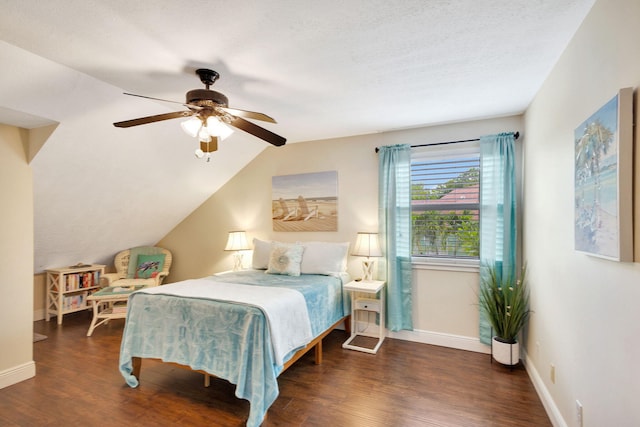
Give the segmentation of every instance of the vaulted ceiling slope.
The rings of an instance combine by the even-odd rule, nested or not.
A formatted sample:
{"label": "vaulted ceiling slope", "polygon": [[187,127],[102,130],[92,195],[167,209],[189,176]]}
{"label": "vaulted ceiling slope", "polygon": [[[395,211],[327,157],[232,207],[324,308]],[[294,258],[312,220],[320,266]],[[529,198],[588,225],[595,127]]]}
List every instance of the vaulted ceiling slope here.
{"label": "vaulted ceiling slope", "polygon": [[28,128],[60,123],[33,160],[35,209],[35,270],[84,261],[109,262],[114,252],[124,247],[156,242],[268,145],[240,131],[222,143],[209,164],[193,158],[196,142],[183,133],[175,120],[124,129],[113,128],[112,122],[178,110],[181,106],[124,96],[123,91],[182,102],[186,90],[202,87],[193,70],[202,67],[216,69],[222,76],[213,88],[227,95],[231,107],[264,112],[277,119],[278,125],[264,124],[293,143],[523,113],[595,0],[513,1],[481,0],[429,1],[346,0],[307,1],[148,0],[140,3],[123,0],[0,0],[0,122]]}

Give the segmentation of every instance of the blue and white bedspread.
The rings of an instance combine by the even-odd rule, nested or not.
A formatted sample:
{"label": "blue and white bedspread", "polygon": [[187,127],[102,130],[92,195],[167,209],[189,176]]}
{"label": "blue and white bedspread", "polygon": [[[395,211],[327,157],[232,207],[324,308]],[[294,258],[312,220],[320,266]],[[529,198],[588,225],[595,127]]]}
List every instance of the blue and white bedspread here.
{"label": "blue and white bedspread", "polygon": [[[158,358],[166,362],[174,362],[207,372],[236,384],[236,396],[250,401],[249,426],[259,426],[268,409],[278,396],[277,376],[281,373],[284,364],[293,354],[344,316],[342,281],[339,277],[316,275],[303,275],[296,277],[266,274],[262,271],[251,270],[214,276],[170,284],[135,292],[129,297],[127,321],[124,329],[120,355],[120,371],[129,386],[136,387],[139,381],[133,375],[132,357]],[[265,316],[262,305],[278,307],[281,296],[272,297],[272,290],[279,295],[288,295],[294,306],[305,303],[311,332],[294,333],[286,326],[284,332],[274,332],[279,349],[274,353],[272,330],[282,319],[277,315]],[[245,302],[230,302],[226,300],[235,298],[234,293],[246,293],[247,285],[255,291]],[[299,314],[306,310],[293,310],[293,305],[290,310]],[[262,293],[268,295],[264,301],[259,298]],[[283,293],[273,288],[284,288]],[[287,339],[289,333],[295,338]]]}

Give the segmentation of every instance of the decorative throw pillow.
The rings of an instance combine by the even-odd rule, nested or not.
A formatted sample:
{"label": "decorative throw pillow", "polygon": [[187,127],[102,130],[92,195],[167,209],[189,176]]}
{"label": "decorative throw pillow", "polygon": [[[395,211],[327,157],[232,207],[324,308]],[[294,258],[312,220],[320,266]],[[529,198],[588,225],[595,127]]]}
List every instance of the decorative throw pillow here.
{"label": "decorative throw pillow", "polygon": [[254,246],[252,260],[252,268],[264,270],[268,268],[272,242],[258,239],[254,237],[253,242]]}
{"label": "decorative throw pillow", "polygon": [[134,247],[129,249],[130,255],[129,260],[127,266],[127,278],[132,280],[135,276],[138,258],[139,255],[150,255],[163,254],[163,249],[158,247],[150,246],[140,246],[138,247]]}
{"label": "decorative throw pillow", "polygon": [[154,255],[138,255],[137,261],[137,265],[134,278],[155,278],[162,270],[164,266],[165,254],[158,254]]}
{"label": "decorative throw pillow", "polygon": [[302,245],[295,244],[287,245],[289,244],[278,243],[274,242],[272,245],[267,272],[271,274],[278,274],[294,276],[300,276],[300,266],[304,249]]}
{"label": "decorative throw pillow", "polygon": [[329,275],[346,271],[349,246],[349,242],[340,243],[326,242],[298,242],[305,247],[303,258],[301,264],[301,274],[318,274]]}

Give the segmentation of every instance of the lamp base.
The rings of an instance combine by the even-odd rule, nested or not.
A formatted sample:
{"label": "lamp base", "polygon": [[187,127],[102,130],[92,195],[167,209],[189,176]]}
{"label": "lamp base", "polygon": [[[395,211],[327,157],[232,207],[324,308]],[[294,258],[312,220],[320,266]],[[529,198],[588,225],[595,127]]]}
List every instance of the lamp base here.
{"label": "lamp base", "polygon": [[363,281],[372,281],[373,279],[373,271],[375,263],[375,261],[373,260],[364,260],[363,263]]}
{"label": "lamp base", "polygon": [[239,252],[238,252],[233,255],[234,259],[234,262],[233,271],[239,271],[243,269],[243,254]]}

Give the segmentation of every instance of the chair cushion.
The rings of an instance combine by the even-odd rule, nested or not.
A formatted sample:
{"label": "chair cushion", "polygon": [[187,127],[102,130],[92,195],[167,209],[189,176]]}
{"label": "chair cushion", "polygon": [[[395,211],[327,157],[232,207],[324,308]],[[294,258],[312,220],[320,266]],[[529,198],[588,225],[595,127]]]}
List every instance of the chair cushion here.
{"label": "chair cushion", "polygon": [[130,249],[130,256],[128,265],[127,276],[128,279],[134,279],[137,268],[138,264],[138,255],[151,255],[162,254],[162,248],[150,246],[138,246]]}
{"label": "chair cushion", "polygon": [[165,255],[163,254],[156,254],[154,255],[138,255],[137,260],[137,266],[135,271],[134,278],[138,279],[141,278],[155,278],[163,269],[164,265]]}
{"label": "chair cushion", "polygon": [[147,279],[120,279],[111,283],[110,286],[113,287],[120,287],[125,288],[134,286],[145,286],[152,287],[157,285],[156,280],[152,278]]}

